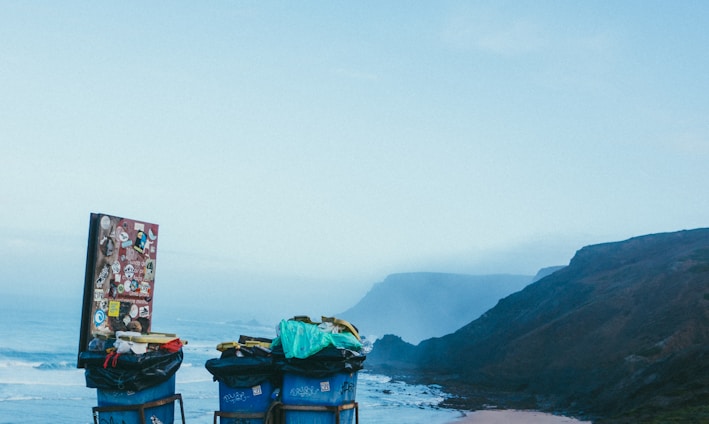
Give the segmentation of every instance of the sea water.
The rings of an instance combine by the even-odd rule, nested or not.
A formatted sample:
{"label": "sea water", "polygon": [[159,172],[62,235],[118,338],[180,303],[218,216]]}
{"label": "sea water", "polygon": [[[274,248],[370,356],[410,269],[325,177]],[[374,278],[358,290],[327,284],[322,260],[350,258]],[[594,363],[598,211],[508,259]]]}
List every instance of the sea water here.
{"label": "sea water", "polygon": [[[6,296],[0,299],[0,312],[2,328],[0,332],[0,423],[22,423],[26,424],[63,423],[92,424],[93,420],[91,407],[98,405],[96,389],[86,388],[83,369],[76,369],[81,312],[81,299],[69,301],[38,296],[31,298]],[[240,335],[259,337],[274,337],[276,325],[245,323],[201,316],[187,318],[177,311],[165,311],[165,315],[156,314],[153,331],[174,333],[188,342],[184,347],[184,360],[176,375],[176,391],[183,397],[186,424],[212,424],[215,410],[219,409],[218,385],[203,365],[209,359],[220,356],[215,346],[222,342],[237,340]],[[450,422],[461,416],[459,411],[442,409],[437,406],[447,395],[438,386],[409,385],[386,376],[369,373],[366,368],[358,374],[357,395],[361,423],[399,424],[403,422],[441,424]],[[175,422],[180,422],[178,408]]]}

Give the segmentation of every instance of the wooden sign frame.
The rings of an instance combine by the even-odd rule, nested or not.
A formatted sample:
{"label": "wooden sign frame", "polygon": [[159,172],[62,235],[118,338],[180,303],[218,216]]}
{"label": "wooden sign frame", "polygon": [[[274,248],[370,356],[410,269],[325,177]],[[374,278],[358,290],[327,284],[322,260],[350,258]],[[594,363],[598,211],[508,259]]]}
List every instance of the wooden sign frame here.
{"label": "wooden sign frame", "polygon": [[[90,349],[90,344],[97,340],[113,337],[116,331],[135,331],[146,333],[150,331],[152,319],[158,235],[158,225],[109,215],[92,213],[90,218],[80,336],[79,341],[79,353]],[[76,366],[84,368],[79,358]]]}

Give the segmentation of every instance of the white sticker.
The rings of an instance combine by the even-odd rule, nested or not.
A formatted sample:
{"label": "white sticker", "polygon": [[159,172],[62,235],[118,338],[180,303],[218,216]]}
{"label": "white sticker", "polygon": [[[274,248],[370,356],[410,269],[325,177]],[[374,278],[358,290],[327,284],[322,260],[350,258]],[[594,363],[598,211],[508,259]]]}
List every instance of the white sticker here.
{"label": "white sticker", "polygon": [[330,390],[330,388],[329,381],[322,381],[324,382],[320,382],[320,388],[321,392],[329,392]]}
{"label": "white sticker", "polygon": [[259,385],[252,387],[252,392],[254,396],[257,396],[262,395],[262,389],[260,385]]}
{"label": "white sticker", "polygon": [[108,264],[104,265],[96,281],[96,286],[97,288],[101,288],[104,282],[108,276],[109,270]]}
{"label": "white sticker", "polygon": [[124,271],[126,278],[130,280],[131,279],[134,277],[135,269],[134,265],[133,264],[129,264],[125,266]]}
{"label": "white sticker", "polygon": [[150,309],[148,305],[140,307],[139,312],[139,316],[142,318],[149,318],[150,316]]}

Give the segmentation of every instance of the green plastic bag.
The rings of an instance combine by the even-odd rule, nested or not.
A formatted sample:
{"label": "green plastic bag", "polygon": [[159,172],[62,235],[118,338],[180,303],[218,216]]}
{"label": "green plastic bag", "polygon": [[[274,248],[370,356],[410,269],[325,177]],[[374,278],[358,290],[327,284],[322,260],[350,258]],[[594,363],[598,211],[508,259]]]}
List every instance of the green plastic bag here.
{"label": "green plastic bag", "polygon": [[315,324],[291,320],[282,320],[279,325],[279,336],[273,341],[273,346],[282,345],[284,353],[286,358],[297,358],[302,359],[307,358],[318,352],[324,348],[331,345],[339,348],[360,351],[362,347],[361,342],[352,334],[348,332],[338,333],[331,333],[323,331]]}

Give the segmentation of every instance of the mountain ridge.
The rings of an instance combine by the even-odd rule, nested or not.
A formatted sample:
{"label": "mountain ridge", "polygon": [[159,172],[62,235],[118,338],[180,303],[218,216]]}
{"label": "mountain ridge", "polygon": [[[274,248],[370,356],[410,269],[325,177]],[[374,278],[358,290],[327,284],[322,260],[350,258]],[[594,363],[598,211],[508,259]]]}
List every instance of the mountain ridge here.
{"label": "mountain ridge", "polygon": [[628,422],[634,422],[637,412],[697,407],[709,400],[709,300],[709,228],[640,236],[623,241],[587,246],[579,250],[567,266],[502,299],[491,309],[451,334],[422,341],[418,346],[413,346],[394,336],[387,336],[378,341],[368,360],[373,368],[408,375],[448,387],[462,395],[457,401],[473,408],[489,404],[571,412],[621,423],[624,416],[633,416]]}
{"label": "mountain ridge", "polygon": [[392,274],[386,277],[384,281],[374,284],[367,294],[354,306],[336,316],[356,324],[360,332],[365,336],[377,338],[386,334],[396,334],[408,342],[417,343],[424,339],[452,332],[474,319],[491,307],[500,299],[524,287],[534,280],[533,276],[507,274],[475,275],[430,272],[410,272]]}

